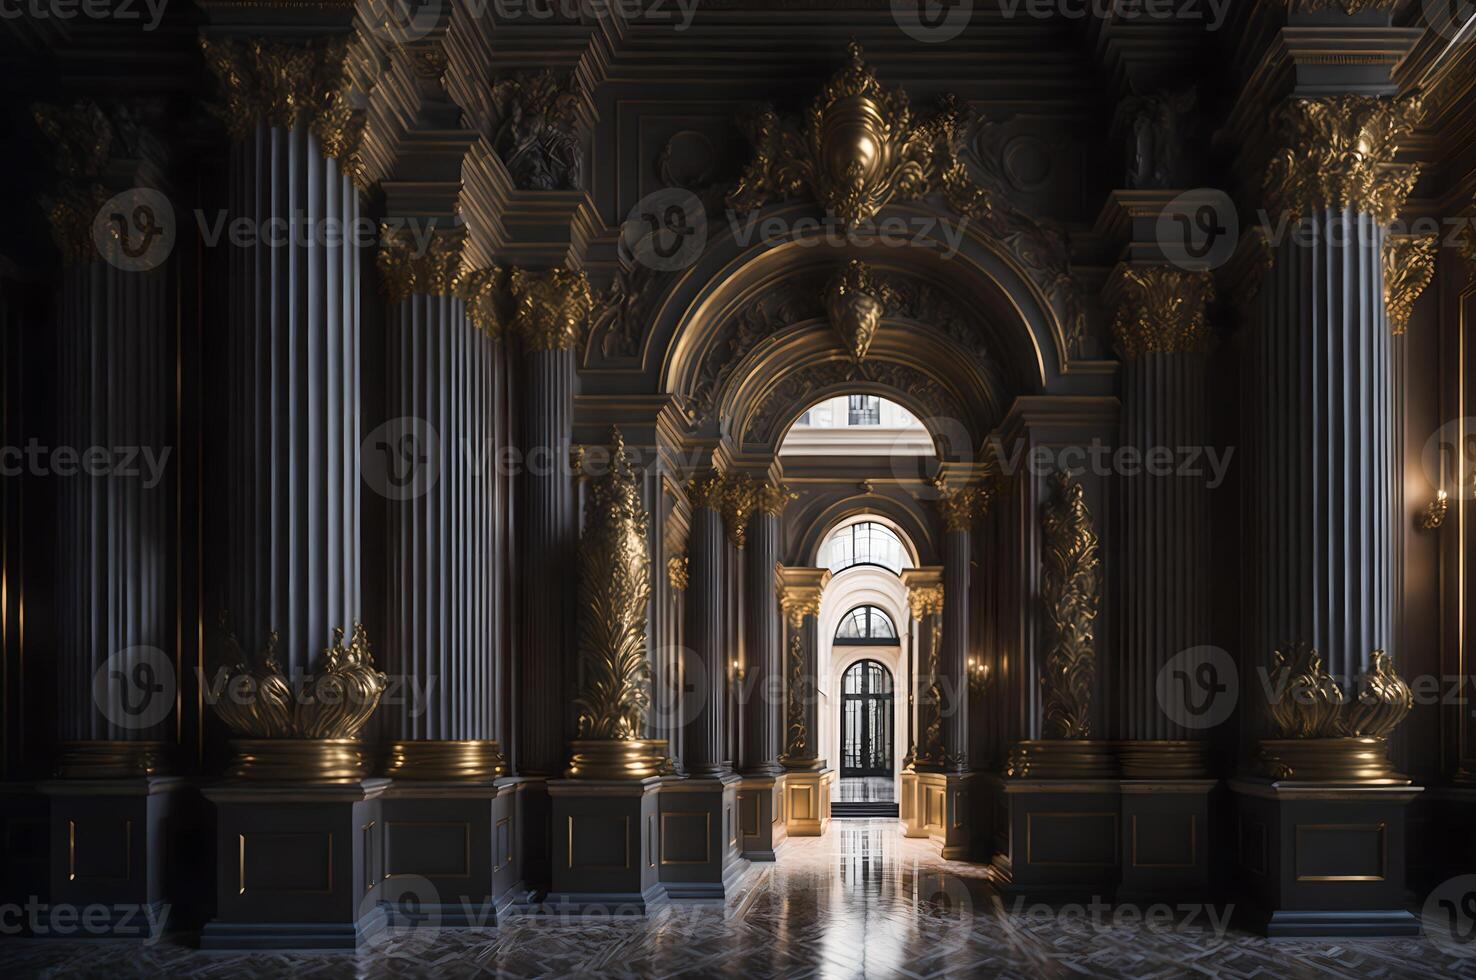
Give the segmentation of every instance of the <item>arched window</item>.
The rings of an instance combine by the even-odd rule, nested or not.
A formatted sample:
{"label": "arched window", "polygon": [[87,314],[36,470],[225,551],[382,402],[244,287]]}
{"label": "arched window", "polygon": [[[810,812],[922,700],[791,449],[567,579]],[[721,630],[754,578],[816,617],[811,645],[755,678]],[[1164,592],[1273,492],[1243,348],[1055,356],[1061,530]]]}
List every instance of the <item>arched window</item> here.
{"label": "arched window", "polygon": [[858,565],[878,565],[899,574],[909,561],[908,553],[897,534],[884,524],[872,521],[863,521],[835,528],[821,547],[820,562],[834,573]]}
{"label": "arched window", "polygon": [[851,610],[842,617],[835,635],[836,642],[895,642],[898,637],[896,628],[890,617],[881,609],[872,605],[864,605]]}

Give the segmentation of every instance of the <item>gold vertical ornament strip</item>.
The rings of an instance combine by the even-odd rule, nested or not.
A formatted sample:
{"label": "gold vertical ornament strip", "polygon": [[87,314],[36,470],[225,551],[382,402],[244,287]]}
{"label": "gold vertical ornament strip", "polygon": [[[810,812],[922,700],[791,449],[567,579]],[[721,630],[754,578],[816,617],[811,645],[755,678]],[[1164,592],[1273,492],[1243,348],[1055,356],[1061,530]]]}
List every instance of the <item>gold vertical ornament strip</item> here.
{"label": "gold vertical ornament strip", "polygon": [[1346,208],[1370,215],[1385,225],[1393,223],[1419,176],[1419,165],[1395,163],[1400,143],[1410,135],[1423,113],[1423,104],[1417,94],[1389,99],[1356,95],[1290,99],[1280,106],[1273,117],[1281,145],[1270,161],[1263,183],[1270,207],[1297,219],[1325,209],[1342,212]]}
{"label": "gold vertical ornament strip", "polygon": [[785,756],[792,759],[804,758],[808,742],[808,729],[806,724],[803,700],[805,691],[804,655],[803,640],[797,624],[790,622],[791,631],[788,646],[788,676],[786,707],[787,728]]}
{"label": "gold vertical ornament strip", "polygon": [[1414,303],[1433,280],[1439,241],[1438,236],[1405,236],[1391,235],[1386,240],[1382,251],[1383,293],[1391,334],[1401,336],[1405,333],[1412,318]]}
{"label": "gold vertical ornament strip", "polygon": [[1123,265],[1120,269],[1114,284],[1116,303],[1112,333],[1114,346],[1122,358],[1131,358],[1149,354],[1204,353],[1210,348],[1213,339],[1207,316],[1208,305],[1216,298],[1213,280],[1209,271],[1190,271],[1164,265],[1150,266]]}
{"label": "gold vertical ornament strip", "polygon": [[1099,543],[1082,485],[1063,470],[1053,474],[1054,498],[1044,507],[1043,534],[1045,545],[1042,593],[1052,636],[1041,679],[1044,704],[1044,732],[1047,738],[1086,739],[1091,735],[1091,705],[1095,674],[1094,622],[1098,614],[1100,599]]}
{"label": "gold vertical ornament strip", "polygon": [[357,34],[294,42],[281,40],[200,38],[204,60],[221,84],[225,102],[215,110],[237,142],[244,140],[259,123],[289,129],[304,123],[318,141],[323,156],[336,160],[342,172],[363,187],[366,170],[359,154],[363,138],[364,114],[354,108],[351,92],[354,61],[366,55]]}

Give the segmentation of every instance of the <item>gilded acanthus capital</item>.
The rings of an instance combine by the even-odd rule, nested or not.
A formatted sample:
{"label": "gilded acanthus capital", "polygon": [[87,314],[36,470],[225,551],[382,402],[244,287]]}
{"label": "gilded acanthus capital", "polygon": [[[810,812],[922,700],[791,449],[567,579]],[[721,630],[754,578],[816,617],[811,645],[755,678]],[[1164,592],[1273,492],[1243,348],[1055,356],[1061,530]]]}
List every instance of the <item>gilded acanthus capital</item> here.
{"label": "gilded acanthus capital", "polygon": [[[337,161],[342,172],[361,184],[366,170],[358,156],[363,136],[364,116],[354,108],[351,96],[356,62],[364,58],[364,48],[355,34],[298,41],[201,37],[200,45],[207,64],[222,86],[225,103],[216,109],[235,141],[242,141],[261,123],[289,129],[305,123],[319,142],[322,154]],[[362,72],[363,77],[372,79],[372,73]]]}
{"label": "gilded acanthus capital", "polygon": [[1116,301],[1113,325],[1113,342],[1118,354],[1125,359],[1151,354],[1199,353],[1209,349],[1214,339],[1207,318],[1207,308],[1216,296],[1213,279],[1209,271],[1187,270],[1167,265],[1142,266],[1122,265],[1112,286]]}
{"label": "gilded acanthus capital", "polygon": [[727,490],[727,481],[724,475],[714,470],[688,480],[686,487],[688,499],[692,509],[705,508],[717,511],[722,511]]}
{"label": "gilded acanthus capital", "polygon": [[1279,148],[1273,155],[1263,183],[1271,208],[1298,217],[1327,209],[1338,211],[1350,209],[1371,215],[1383,224],[1392,224],[1420,174],[1418,164],[1395,164],[1400,142],[1410,135],[1424,111],[1420,97],[1413,95],[1390,99],[1361,95],[1342,95],[1287,100],[1272,117],[1279,136]]}
{"label": "gilded acanthus capital", "polygon": [[458,292],[464,274],[462,254],[465,236],[463,231],[433,231],[427,236],[416,236],[408,228],[384,221],[381,225],[376,261],[382,290],[390,303],[395,304],[412,295],[451,295]]}
{"label": "gilded acanthus capital", "polygon": [[745,547],[747,523],[757,504],[757,484],[745,474],[732,474],[725,481],[721,496],[720,505],[729,539],[735,546],[741,549]]}
{"label": "gilded acanthus capital", "polygon": [[1439,239],[1437,235],[1419,236],[1391,236],[1385,240],[1382,254],[1384,298],[1390,330],[1393,335],[1403,335],[1407,329],[1413,314],[1414,303],[1433,280]]}
{"label": "gilded acanthus capital", "polygon": [[798,494],[791,490],[787,485],[773,482],[764,482],[757,487],[756,505],[759,512],[775,517],[781,516],[790,502],[798,498]]}
{"label": "gilded acanthus capital", "polygon": [[586,273],[561,267],[554,267],[539,273],[515,268],[508,273],[508,288],[512,305],[511,322],[529,351],[571,350],[577,346],[585,323],[593,307],[593,303]]}
{"label": "gilded acanthus capital", "polygon": [[992,484],[982,482],[971,483],[950,491],[945,483],[935,483],[939,493],[936,505],[946,531],[969,531],[977,520],[986,515],[993,496]]}
{"label": "gilded acanthus capital", "polygon": [[912,585],[908,591],[908,604],[913,617],[920,620],[930,615],[943,613],[945,596],[943,584]]}

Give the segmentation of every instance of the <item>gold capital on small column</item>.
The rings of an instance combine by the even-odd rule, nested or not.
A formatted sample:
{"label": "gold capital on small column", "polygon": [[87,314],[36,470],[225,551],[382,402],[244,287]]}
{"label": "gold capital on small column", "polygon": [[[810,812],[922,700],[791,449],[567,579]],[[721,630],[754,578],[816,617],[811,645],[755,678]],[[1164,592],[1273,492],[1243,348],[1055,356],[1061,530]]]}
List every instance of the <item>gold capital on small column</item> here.
{"label": "gold capital on small column", "polygon": [[787,485],[771,482],[766,482],[758,485],[756,504],[759,511],[767,515],[777,517],[781,516],[790,502],[798,498],[798,494],[792,491]]}
{"label": "gold capital on small column", "polygon": [[[359,156],[364,130],[364,114],[354,109],[350,95],[358,65],[366,59],[366,52],[356,35],[343,35],[296,42],[258,39],[222,39],[203,37],[199,41],[206,62],[223,87],[225,102],[216,112],[226,124],[234,140],[243,141],[260,122],[288,129],[304,122],[319,141],[322,154],[337,161],[342,172],[362,186],[366,170]],[[372,84],[373,73],[367,70],[357,72],[365,87]]]}
{"label": "gold capital on small column", "polygon": [[1290,100],[1281,105],[1272,117],[1280,138],[1280,148],[1273,155],[1263,183],[1271,208],[1297,218],[1326,209],[1338,211],[1349,209],[1371,215],[1385,225],[1393,222],[1419,176],[1418,164],[1395,164],[1400,142],[1409,136],[1424,111],[1421,99],[1415,95],[1387,99],[1356,94]]}
{"label": "gold capital on small column", "polygon": [[1382,254],[1384,299],[1391,333],[1396,336],[1405,334],[1412,316],[1414,303],[1433,280],[1436,256],[1439,246],[1438,235],[1410,236],[1390,235],[1385,242]]}
{"label": "gold capital on small column", "polygon": [[908,591],[908,601],[911,612],[914,618],[921,620],[930,615],[943,613],[945,597],[944,586],[939,584],[915,585],[910,587]]}
{"label": "gold capital on small column", "polygon": [[462,254],[465,237],[464,231],[433,231],[426,239],[415,235],[408,229],[386,222],[381,224],[379,247],[375,257],[382,289],[389,303],[395,304],[412,295],[438,296],[456,293],[464,274]]}
{"label": "gold capital on small column", "polygon": [[1123,265],[1119,267],[1108,296],[1115,306],[1112,341],[1120,357],[1129,358],[1150,354],[1194,353],[1208,351],[1214,339],[1205,314],[1215,295],[1214,283],[1209,271],[1192,271],[1166,265],[1140,266]]}
{"label": "gold capital on small column", "polygon": [[507,284],[511,302],[511,321],[529,351],[573,350],[579,342],[583,327],[593,307],[587,276],[584,272],[560,267],[554,267],[542,272],[535,272],[514,268],[508,274]]}

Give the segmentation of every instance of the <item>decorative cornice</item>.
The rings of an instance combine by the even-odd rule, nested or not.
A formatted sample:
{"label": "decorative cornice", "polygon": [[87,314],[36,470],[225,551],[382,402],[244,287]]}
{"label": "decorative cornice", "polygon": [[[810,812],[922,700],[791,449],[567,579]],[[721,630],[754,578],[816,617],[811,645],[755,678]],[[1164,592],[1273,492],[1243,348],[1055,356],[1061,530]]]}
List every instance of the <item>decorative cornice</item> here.
{"label": "decorative cornice", "polygon": [[586,273],[559,267],[554,267],[539,273],[514,268],[508,274],[507,284],[511,299],[511,323],[529,351],[572,350],[578,345],[582,329],[593,306]]}
{"label": "decorative cornice", "polygon": [[1165,265],[1143,266],[1124,265],[1119,267],[1113,290],[1117,301],[1113,325],[1113,342],[1120,356],[1126,359],[1151,354],[1200,353],[1208,350],[1214,340],[1207,318],[1207,306],[1216,297],[1213,279],[1209,271],[1191,271]]}
{"label": "decorative cornice", "polygon": [[1043,516],[1044,556],[1042,594],[1053,634],[1041,677],[1044,705],[1044,733],[1047,738],[1087,739],[1091,734],[1091,705],[1095,674],[1094,624],[1100,601],[1099,543],[1082,485],[1063,470],[1054,473],[1055,498],[1045,506]]}
{"label": "decorative cornice", "polygon": [[756,493],[756,506],[758,511],[769,516],[780,517],[791,501],[798,499],[798,494],[785,485],[772,482],[764,482],[758,486]]}
{"label": "decorative cornice", "polygon": [[829,323],[839,336],[848,351],[857,362],[864,359],[876,334],[886,310],[889,292],[884,282],[864,263],[853,258],[829,282],[826,289],[825,306]]}
{"label": "decorative cornice", "polygon": [[1275,113],[1274,120],[1282,147],[1273,155],[1263,184],[1271,208],[1297,218],[1326,209],[1338,211],[1349,209],[1369,214],[1385,225],[1393,222],[1419,176],[1418,164],[1395,164],[1400,142],[1411,134],[1423,111],[1419,95],[1381,98],[1359,95],[1288,99]]}
{"label": "decorative cornice", "polygon": [[1390,235],[1385,241],[1382,254],[1384,299],[1391,333],[1397,336],[1405,334],[1412,317],[1414,303],[1433,280],[1439,241],[1438,235],[1418,236]]}
{"label": "decorative cornice", "polygon": [[459,294],[463,271],[462,253],[465,237],[463,232],[435,231],[421,241],[407,229],[386,222],[381,224],[379,246],[375,256],[382,290],[389,304],[396,304],[412,295],[440,296]]}
{"label": "decorative cornice", "polygon": [[355,60],[364,57],[364,46],[356,34],[314,39],[303,42],[255,39],[217,39],[201,36],[200,44],[206,62],[224,89],[225,103],[216,110],[235,141],[242,141],[261,123],[289,129],[305,123],[317,139],[323,156],[336,160],[342,172],[363,187],[366,171],[359,154],[364,128],[363,113],[354,109],[350,95]]}
{"label": "decorative cornice", "polygon": [[908,604],[913,617],[920,620],[930,615],[943,613],[945,598],[944,586],[940,584],[928,584],[926,585],[913,585],[908,588]]}

